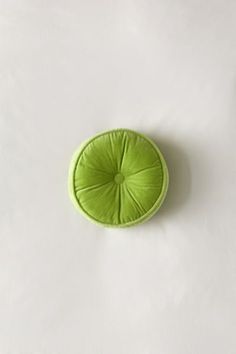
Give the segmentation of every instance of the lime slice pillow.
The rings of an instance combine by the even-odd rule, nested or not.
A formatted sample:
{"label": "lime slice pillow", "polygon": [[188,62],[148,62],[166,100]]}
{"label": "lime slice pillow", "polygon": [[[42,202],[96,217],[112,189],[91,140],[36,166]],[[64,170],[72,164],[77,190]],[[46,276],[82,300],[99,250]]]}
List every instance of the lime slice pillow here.
{"label": "lime slice pillow", "polygon": [[71,163],[69,175],[69,189],[72,200],[77,208],[92,221],[106,226],[117,227],[124,227],[134,225],[145,221],[151,217],[160,207],[166,195],[168,187],[168,170],[164,159],[160,151],[152,140],[142,134],[126,129],[116,129],[99,134],[93,137],[84,143],[75,154]]}

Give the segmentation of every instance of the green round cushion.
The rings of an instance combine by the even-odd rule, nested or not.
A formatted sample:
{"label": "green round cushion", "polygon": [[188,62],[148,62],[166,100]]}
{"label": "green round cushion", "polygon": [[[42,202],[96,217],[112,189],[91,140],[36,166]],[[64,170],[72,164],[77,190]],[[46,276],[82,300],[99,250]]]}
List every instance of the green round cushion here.
{"label": "green round cushion", "polygon": [[70,194],[75,205],[88,217],[93,221],[97,222],[106,226],[121,227],[134,225],[144,221],[151,217],[158,209],[161,205],[165,197],[168,186],[168,170],[164,159],[154,142],[142,134],[126,129],[116,129],[99,134],[84,143],[82,147],[77,151],[72,159],[69,176],[69,184]]}

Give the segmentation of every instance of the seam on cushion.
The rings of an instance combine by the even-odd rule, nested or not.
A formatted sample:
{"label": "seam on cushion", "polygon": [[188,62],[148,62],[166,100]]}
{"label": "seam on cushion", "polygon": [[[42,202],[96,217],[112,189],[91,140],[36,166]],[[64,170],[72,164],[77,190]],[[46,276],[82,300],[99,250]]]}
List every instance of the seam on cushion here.
{"label": "seam on cushion", "polygon": [[123,140],[124,138],[123,147],[121,158],[120,161],[120,168],[119,166],[120,171],[121,171],[124,159],[125,151],[126,153],[127,143],[127,137],[124,133],[123,136]]}
{"label": "seam on cushion", "polygon": [[143,215],[147,213],[147,212],[144,208],[137,200],[133,194],[129,189],[127,185],[126,184],[126,189],[128,193],[134,202],[135,204],[139,209],[140,211],[141,209],[142,215]]}
{"label": "seam on cushion", "polygon": [[113,181],[109,181],[102,184],[99,184],[93,185],[86,187],[83,188],[75,187],[75,191],[76,193],[89,190],[100,189],[98,188],[103,187],[108,184],[113,183]]}
{"label": "seam on cushion", "polygon": [[130,184],[129,185],[135,188],[142,188],[142,190],[149,189],[156,189],[161,186],[162,189],[162,181],[159,182],[159,184],[155,184],[151,183],[152,184],[145,183],[145,185],[141,185],[140,183],[128,180],[126,181]]}
{"label": "seam on cushion", "polygon": [[155,164],[158,162],[160,163],[160,166],[157,166],[157,165],[146,167],[140,170],[138,170],[138,171],[127,175],[127,177],[133,176],[140,173],[145,171],[148,170],[155,168],[157,168],[161,170],[162,171],[163,171],[160,160],[155,161]]}
{"label": "seam on cushion", "polygon": [[119,196],[118,211],[118,223],[121,224],[121,185],[118,186],[119,190],[118,189]]}
{"label": "seam on cushion", "polygon": [[86,165],[83,166],[83,167],[90,170],[99,172],[107,175],[112,176],[113,174],[108,172],[104,170],[99,169]]}
{"label": "seam on cushion", "polygon": [[[82,203],[80,199],[80,202],[81,208],[84,208],[87,203],[91,201],[94,201],[95,198],[93,193],[91,193],[88,197],[88,193],[84,193],[86,194],[83,194],[83,199]],[[89,211],[91,212],[86,212],[86,215],[89,215],[92,219],[93,217],[96,221],[96,219],[93,215],[93,211]],[[113,183],[110,187],[109,185],[109,189],[107,188],[105,189],[109,192],[107,193],[110,193],[110,190],[111,192],[114,186]]]}
{"label": "seam on cushion", "polygon": [[[162,174],[159,176],[159,180],[158,183],[148,182],[145,182],[145,184],[142,184],[142,189],[145,189],[150,188],[155,189],[160,186],[161,186],[161,190],[162,188],[163,183],[164,179],[164,175],[162,170]],[[140,188],[141,187],[140,182],[137,182],[137,180],[131,178],[136,176],[131,175],[127,177],[127,182],[134,187]]]}
{"label": "seam on cushion", "polygon": [[[116,162],[114,157],[115,157],[114,151],[114,147],[111,139],[111,134],[108,134],[108,137],[111,149],[112,155],[112,160],[115,160],[110,162],[114,162],[116,165],[115,161]],[[110,161],[110,157],[109,155],[109,159]],[[113,163],[112,164],[113,166]]]}

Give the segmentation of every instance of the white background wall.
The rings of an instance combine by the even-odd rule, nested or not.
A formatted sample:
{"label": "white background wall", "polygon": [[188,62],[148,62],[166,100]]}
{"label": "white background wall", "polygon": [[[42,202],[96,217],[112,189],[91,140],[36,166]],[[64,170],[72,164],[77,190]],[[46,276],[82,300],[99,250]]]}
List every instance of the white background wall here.
{"label": "white background wall", "polygon": [[[232,0],[34,0],[0,0],[0,328],[0,354],[236,354],[236,191],[235,187],[236,167],[236,2]],[[72,154],[80,143],[94,134],[114,127],[127,127],[145,133],[154,138],[163,152],[169,166],[171,182],[167,200],[157,216],[147,223],[131,229],[117,230],[104,229],[87,222],[73,207],[68,197],[67,188],[68,165]]]}

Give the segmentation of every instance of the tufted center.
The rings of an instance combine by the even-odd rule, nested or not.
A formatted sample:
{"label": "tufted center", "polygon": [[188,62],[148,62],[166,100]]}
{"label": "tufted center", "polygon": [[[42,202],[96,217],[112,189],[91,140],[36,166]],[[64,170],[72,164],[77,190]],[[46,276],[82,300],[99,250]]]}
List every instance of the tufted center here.
{"label": "tufted center", "polygon": [[117,173],[114,178],[114,180],[116,184],[120,184],[123,183],[124,179],[124,177],[121,173]]}

